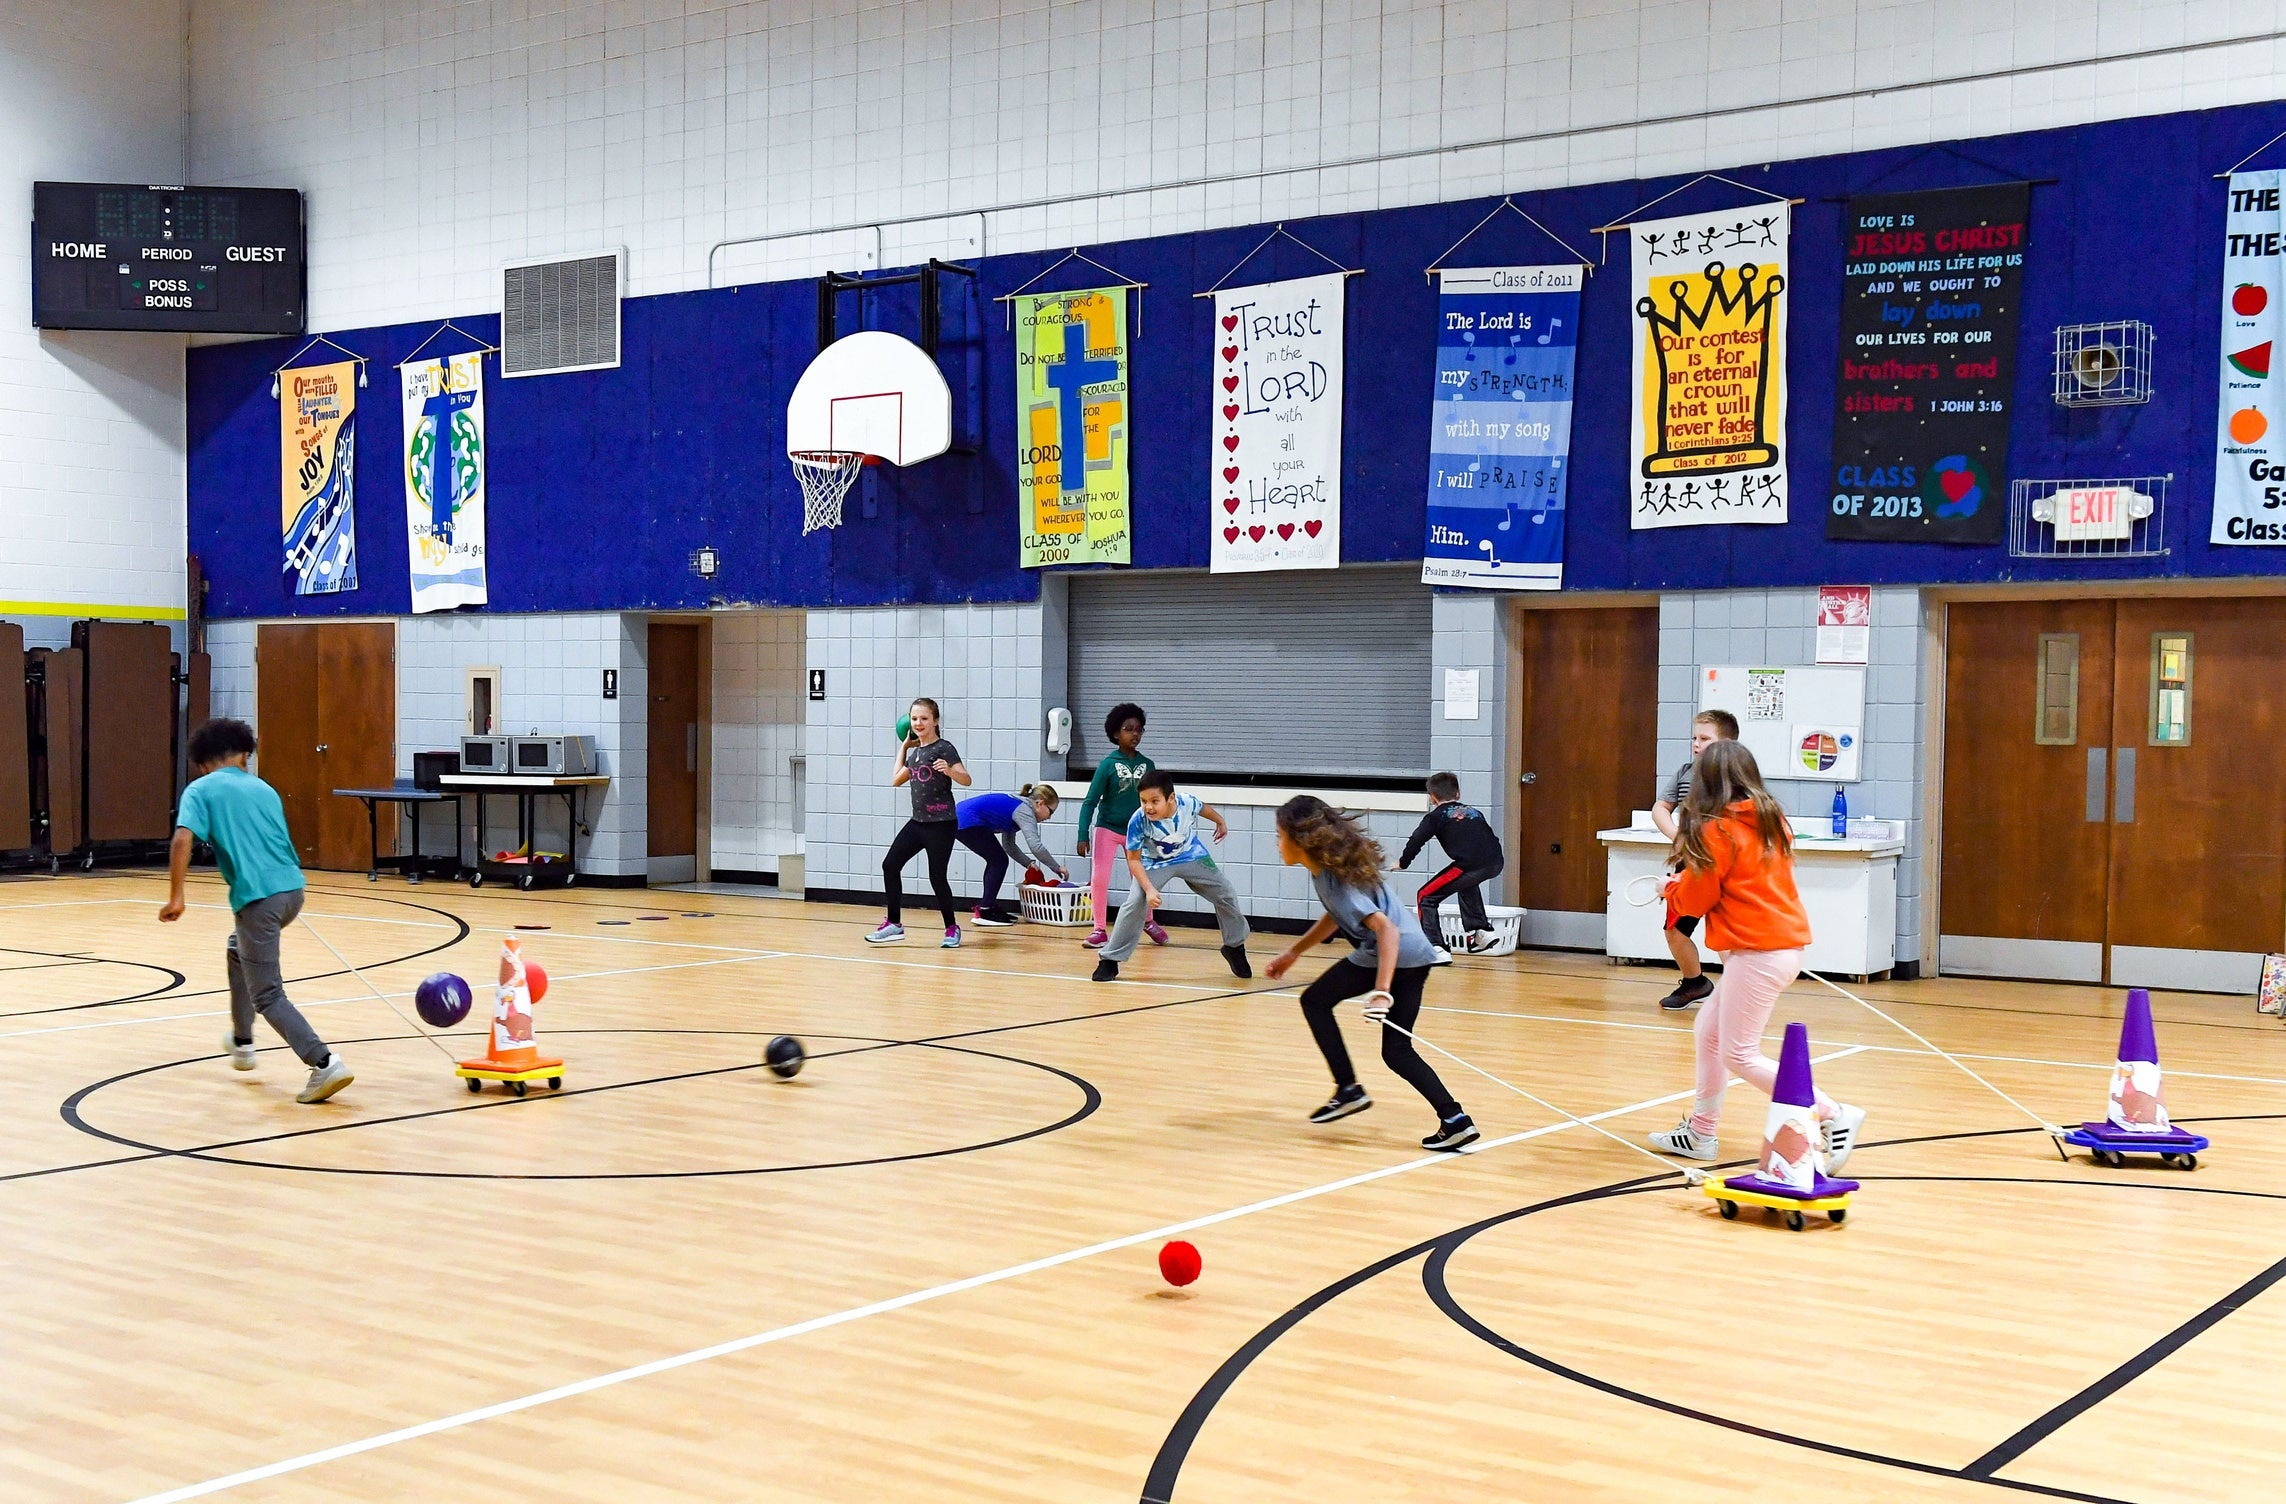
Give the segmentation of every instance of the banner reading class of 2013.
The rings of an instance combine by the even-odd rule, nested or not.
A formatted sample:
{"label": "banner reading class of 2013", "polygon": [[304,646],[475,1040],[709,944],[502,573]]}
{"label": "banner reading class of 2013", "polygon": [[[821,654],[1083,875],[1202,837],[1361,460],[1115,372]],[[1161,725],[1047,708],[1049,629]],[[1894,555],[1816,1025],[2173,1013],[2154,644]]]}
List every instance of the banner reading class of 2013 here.
{"label": "banner reading class of 2013", "polygon": [[1215,573],[1338,568],[1340,559],[1340,484],[1345,276],[1329,275],[1216,291],[1211,393],[1215,420],[1210,424],[1211,568]]}
{"label": "banner reading class of 2013", "polygon": [[1115,287],[1015,297],[1018,476],[1023,568],[1084,563],[1127,564],[1130,556],[1127,288]]}
{"label": "banner reading class of 2013", "polygon": [[1633,307],[1639,328],[1634,343],[1631,413],[1630,518],[1633,529],[1743,522],[1782,523],[1787,520],[1785,367],[1790,206],[1770,201],[1728,211],[1638,222],[1630,226]]}
{"label": "banner reading class of 2013", "polygon": [[290,368],[279,374],[284,585],[288,595],[301,596],[349,591],[358,588],[354,502],[356,362]]}
{"label": "banner reading class of 2013", "polygon": [[403,420],[403,449],[412,610],[419,613],[487,603],[485,520],[485,434],[481,353],[412,362],[400,368]]}
{"label": "banner reading class of 2013", "polygon": [[1832,485],[1826,531],[1831,539],[1990,544],[2003,538],[2011,407],[2031,184],[2021,183],[1853,197],[1848,204]]}
{"label": "banner reading class of 2013", "polygon": [[1453,586],[1552,590],[1561,588],[1569,451],[1583,266],[1573,265],[1439,270],[1438,364],[1432,410],[1423,583]]}
{"label": "banner reading class of 2013", "polygon": [[2210,542],[2219,545],[2286,545],[2286,410],[2270,372],[2282,332],[2282,250],[2281,178],[2286,175],[2274,170],[2231,174],[2228,185],[2224,272],[2221,293],[2220,391],[2215,489]]}

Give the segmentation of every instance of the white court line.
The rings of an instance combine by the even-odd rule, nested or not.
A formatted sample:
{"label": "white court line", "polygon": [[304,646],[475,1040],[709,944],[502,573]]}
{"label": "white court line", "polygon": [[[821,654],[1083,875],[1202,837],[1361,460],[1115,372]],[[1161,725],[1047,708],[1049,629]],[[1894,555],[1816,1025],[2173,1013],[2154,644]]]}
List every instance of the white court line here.
{"label": "white court line", "polygon": [[[175,1504],[291,1473],[769,1345],[1150,1242],[1165,1239],[1437,1165],[1450,1164],[1488,1151],[1570,1130],[1577,1125],[1568,1120],[1484,1142],[1460,1154],[1431,1154],[1215,1213],[1124,1236],[621,1369],[545,1390],[138,1499],[131,1504]],[[1583,1122],[1598,1122],[1689,1099],[1695,1094],[1684,1090],[1582,1118]],[[1821,1064],[1861,1052],[1866,1046],[1851,1046],[1813,1059]]]}

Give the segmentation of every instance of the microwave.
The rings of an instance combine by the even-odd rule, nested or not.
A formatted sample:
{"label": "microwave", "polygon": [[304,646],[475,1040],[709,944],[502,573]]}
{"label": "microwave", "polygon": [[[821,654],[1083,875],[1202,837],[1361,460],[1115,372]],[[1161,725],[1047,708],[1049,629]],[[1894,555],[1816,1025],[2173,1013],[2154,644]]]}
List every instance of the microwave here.
{"label": "microwave", "polygon": [[595,774],[597,763],[594,738],[590,736],[550,736],[530,735],[511,738],[511,772],[517,775],[586,776]]}
{"label": "microwave", "polygon": [[459,769],[464,773],[503,774],[509,772],[510,737],[495,735],[465,736],[460,740]]}

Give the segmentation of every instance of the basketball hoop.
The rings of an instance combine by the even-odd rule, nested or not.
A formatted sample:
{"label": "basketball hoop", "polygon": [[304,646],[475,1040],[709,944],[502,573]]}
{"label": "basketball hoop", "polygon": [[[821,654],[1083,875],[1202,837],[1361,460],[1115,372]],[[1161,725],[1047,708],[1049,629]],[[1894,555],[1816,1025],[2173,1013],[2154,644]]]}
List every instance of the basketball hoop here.
{"label": "basketball hoop", "polygon": [[841,525],[843,500],[868,456],[856,451],[791,451],[788,456],[804,496],[804,533]]}

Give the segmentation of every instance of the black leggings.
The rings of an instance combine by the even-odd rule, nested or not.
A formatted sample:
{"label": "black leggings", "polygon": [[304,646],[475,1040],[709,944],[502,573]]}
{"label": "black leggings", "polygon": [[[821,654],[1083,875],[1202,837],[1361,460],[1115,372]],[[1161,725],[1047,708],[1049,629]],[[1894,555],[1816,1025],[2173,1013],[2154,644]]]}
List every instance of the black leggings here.
{"label": "black leggings", "polygon": [[903,893],[901,878],[903,867],[917,854],[927,851],[930,881],[948,930],[957,924],[949,876],[949,861],[957,834],[955,822],[908,820],[893,839],[883,863],[887,921],[901,924]]}
{"label": "black leggings", "polygon": [[[1375,969],[1346,959],[1335,963],[1305,989],[1300,999],[1306,1022],[1339,1087],[1357,1084],[1354,1069],[1333,1013],[1336,1005],[1374,990]],[[1382,1030],[1382,1062],[1414,1087],[1444,1121],[1461,1113],[1461,1106],[1450,1096],[1436,1072],[1419,1056],[1409,1035],[1385,1026]],[[1392,980],[1389,1019],[1406,1030],[1415,1027],[1430,967],[1397,967]]]}
{"label": "black leggings", "polygon": [[982,913],[1006,916],[998,901],[1010,863],[1008,856],[994,833],[980,828],[968,828],[957,831],[958,841],[980,857],[984,863],[978,908]]}

